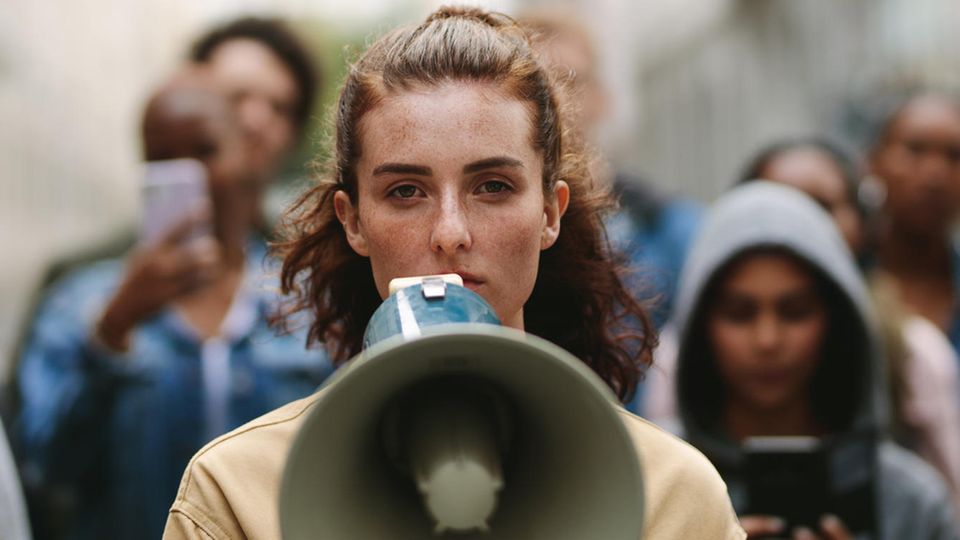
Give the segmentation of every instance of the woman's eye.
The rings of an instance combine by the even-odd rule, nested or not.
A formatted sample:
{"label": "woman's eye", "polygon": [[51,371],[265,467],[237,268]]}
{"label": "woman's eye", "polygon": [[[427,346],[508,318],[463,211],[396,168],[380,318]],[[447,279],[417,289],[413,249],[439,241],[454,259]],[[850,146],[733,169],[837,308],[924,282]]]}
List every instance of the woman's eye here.
{"label": "woman's eye", "polygon": [[910,154],[916,156],[922,154],[926,152],[926,145],[920,142],[914,141],[905,141],[904,146]]}
{"label": "woman's eye", "polygon": [[716,314],[721,318],[731,323],[746,323],[752,320],[756,315],[756,308],[752,303],[733,301],[721,302],[716,308]]}
{"label": "woman's eye", "polygon": [[784,321],[793,322],[803,322],[817,315],[819,305],[817,301],[811,298],[799,298],[782,302],[778,307],[779,315]]}
{"label": "woman's eye", "polygon": [[389,195],[392,196],[402,198],[411,198],[417,195],[418,189],[415,185],[402,185],[397,187],[390,191]]}
{"label": "woman's eye", "polygon": [[480,193],[485,194],[494,194],[503,192],[508,190],[511,188],[506,183],[501,181],[492,180],[483,183],[479,189]]}

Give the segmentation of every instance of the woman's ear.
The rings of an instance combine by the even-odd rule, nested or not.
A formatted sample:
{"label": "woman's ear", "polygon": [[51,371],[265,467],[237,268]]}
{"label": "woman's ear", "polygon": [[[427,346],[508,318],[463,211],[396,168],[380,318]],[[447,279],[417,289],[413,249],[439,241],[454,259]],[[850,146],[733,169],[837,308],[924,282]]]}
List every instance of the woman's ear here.
{"label": "woman's ear", "polygon": [[358,210],[351,201],[349,196],[346,192],[341,190],[334,193],[334,205],[336,214],[345,231],[348,243],[357,254],[363,256],[368,256],[368,249],[366,240],[359,222],[359,215]]}
{"label": "woman's ear", "polygon": [[560,232],[560,222],[568,207],[570,196],[570,190],[569,186],[565,181],[559,180],[554,184],[553,193],[546,196],[544,212],[544,224],[542,233],[541,250],[544,250],[552,246],[556,241]]}

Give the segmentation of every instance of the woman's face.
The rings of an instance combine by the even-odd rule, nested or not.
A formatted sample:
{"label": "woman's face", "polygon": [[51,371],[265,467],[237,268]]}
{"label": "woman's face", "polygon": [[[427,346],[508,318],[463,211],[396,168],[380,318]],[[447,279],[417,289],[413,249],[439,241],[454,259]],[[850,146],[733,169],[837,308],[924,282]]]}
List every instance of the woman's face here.
{"label": "woman's face", "polygon": [[359,127],[362,152],[357,165],[357,197],[355,206],[343,191],[335,195],[335,207],[353,250],[369,258],[379,295],[386,298],[390,279],[447,272],[461,274],[465,285],[488,301],[505,325],[523,328],[523,307],[532,292],[537,275],[540,251],[553,245],[559,233],[560,219],[568,203],[569,189],[562,181],[545,197],[542,185],[543,157],[532,147],[530,115],[525,103],[505,95],[493,84],[452,82],[436,86],[416,87],[387,97],[363,117]]}
{"label": "woman's face", "polygon": [[263,180],[267,180],[275,173],[283,158],[295,143],[296,130],[294,112],[299,97],[297,83],[290,69],[278,56],[262,43],[252,39],[236,38],[223,42],[214,49],[207,63],[213,75],[222,86],[232,103],[243,135],[247,165],[250,171]]}
{"label": "woman's face", "polygon": [[862,225],[860,216],[854,202],[850,198],[842,172],[830,156],[821,150],[811,147],[798,147],[781,152],[769,159],[760,172],[760,176],[765,179],[789,185],[806,193],[820,204],[831,216],[852,252],[857,253],[862,246]]}
{"label": "woman's face", "polygon": [[809,387],[820,360],[820,353],[827,323],[827,314],[812,273],[787,255],[759,253],[734,262],[719,284],[716,295],[707,315],[708,334],[718,369],[728,389],[731,398],[754,410],[773,411],[795,405],[801,400],[807,399]]}
{"label": "woman's face", "polygon": [[896,226],[906,232],[923,236],[947,235],[960,211],[960,109],[949,100],[936,96],[923,96],[914,99],[903,107],[892,122],[884,139],[873,153],[870,161],[872,172],[885,184],[887,191],[885,210]]}

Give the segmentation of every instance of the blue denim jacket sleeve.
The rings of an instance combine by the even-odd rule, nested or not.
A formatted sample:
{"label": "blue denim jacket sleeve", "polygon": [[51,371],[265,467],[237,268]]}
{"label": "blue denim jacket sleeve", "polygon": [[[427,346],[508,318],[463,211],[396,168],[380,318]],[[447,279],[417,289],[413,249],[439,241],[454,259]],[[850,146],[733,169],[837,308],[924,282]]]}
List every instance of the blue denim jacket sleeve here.
{"label": "blue denim jacket sleeve", "polygon": [[32,324],[29,337],[20,359],[19,381],[22,405],[17,425],[18,442],[24,462],[24,479],[32,488],[55,483],[70,483],[82,476],[105,444],[109,422],[106,412],[114,388],[123,376],[125,359],[114,355],[90,340],[90,329],[115,283],[116,273],[109,267],[97,264],[97,267],[67,276],[48,293]]}

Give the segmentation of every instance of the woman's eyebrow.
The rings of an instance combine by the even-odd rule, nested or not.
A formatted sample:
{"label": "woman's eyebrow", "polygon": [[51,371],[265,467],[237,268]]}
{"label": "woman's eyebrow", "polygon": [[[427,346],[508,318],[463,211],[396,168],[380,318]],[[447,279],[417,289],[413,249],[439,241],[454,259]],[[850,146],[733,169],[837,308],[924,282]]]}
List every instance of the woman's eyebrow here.
{"label": "woman's eyebrow", "polygon": [[484,159],[467,164],[463,168],[463,173],[468,174],[478,172],[486,169],[504,167],[523,168],[523,163],[519,160],[505,156],[498,156]]}
{"label": "woman's eyebrow", "polygon": [[385,163],[376,167],[373,171],[373,176],[392,173],[397,174],[408,174],[420,176],[432,176],[432,171],[430,167],[418,165],[399,163]]}
{"label": "woman's eyebrow", "polygon": [[809,298],[819,298],[817,288],[813,285],[809,285],[790,290],[782,294],[779,299],[781,301],[786,301],[805,300]]}

